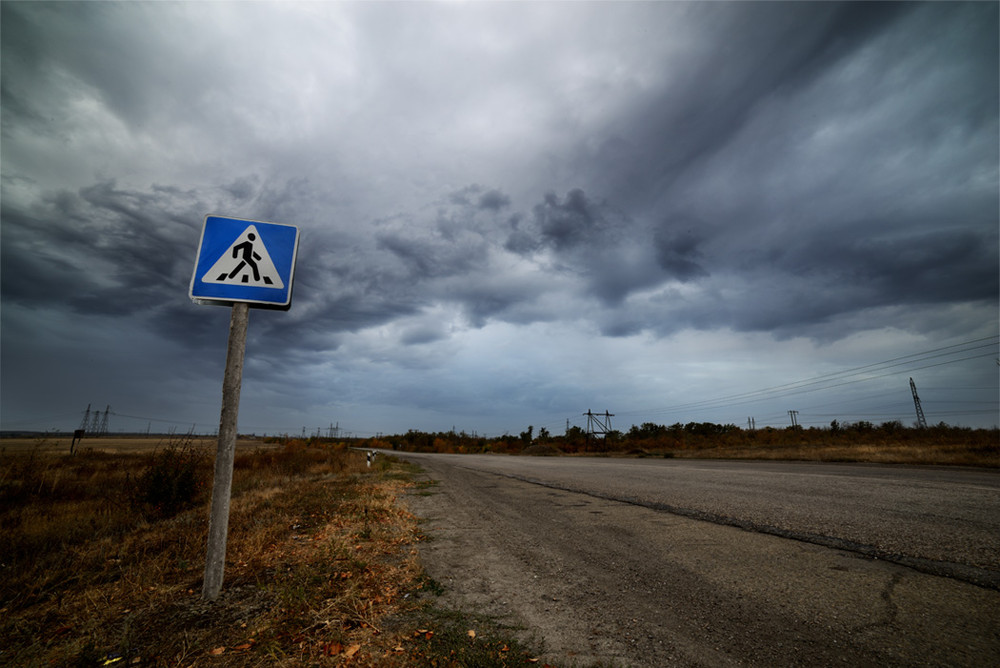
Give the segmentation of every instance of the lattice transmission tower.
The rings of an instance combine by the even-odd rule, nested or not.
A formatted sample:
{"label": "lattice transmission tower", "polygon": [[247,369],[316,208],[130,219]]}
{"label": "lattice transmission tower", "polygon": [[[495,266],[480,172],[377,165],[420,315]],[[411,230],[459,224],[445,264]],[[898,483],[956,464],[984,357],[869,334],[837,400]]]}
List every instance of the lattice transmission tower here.
{"label": "lattice transmission tower", "polygon": [[587,433],[588,438],[596,436],[598,434],[605,436],[612,430],[611,425],[610,418],[615,416],[607,411],[603,414],[596,414],[589,410],[582,415],[588,416]]}
{"label": "lattice transmission tower", "polygon": [[927,424],[914,381],[911,376],[909,380],[917,417],[917,424],[919,428],[926,428]]}
{"label": "lattice transmission tower", "polygon": [[82,431],[85,433],[89,430],[90,426],[91,405],[89,403],[85,412],[78,431]]}
{"label": "lattice transmission tower", "polygon": [[102,416],[97,435],[102,437],[107,436],[109,429],[109,423],[110,405],[107,405],[105,411]]}
{"label": "lattice transmission tower", "polygon": [[88,437],[97,437],[106,436],[109,430],[109,422],[110,406],[108,405],[103,413],[98,410],[91,411],[91,404],[88,405],[80,425],[79,430],[84,432]]}

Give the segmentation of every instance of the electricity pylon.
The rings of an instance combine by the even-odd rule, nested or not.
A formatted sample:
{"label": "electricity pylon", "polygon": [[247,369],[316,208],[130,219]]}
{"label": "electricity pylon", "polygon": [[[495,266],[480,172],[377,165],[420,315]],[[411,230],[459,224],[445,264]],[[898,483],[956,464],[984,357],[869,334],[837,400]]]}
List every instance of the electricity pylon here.
{"label": "electricity pylon", "polygon": [[917,417],[917,424],[919,428],[926,428],[927,424],[914,381],[911,376],[909,380]]}
{"label": "electricity pylon", "polygon": [[79,428],[80,431],[86,432],[90,429],[90,425],[91,405],[89,403],[84,415],[83,419]]}
{"label": "electricity pylon", "polygon": [[601,434],[605,436],[611,431],[610,417],[615,416],[607,411],[603,414],[594,414],[589,408],[587,413],[582,414],[588,417],[587,433],[588,437],[593,436],[597,434]]}

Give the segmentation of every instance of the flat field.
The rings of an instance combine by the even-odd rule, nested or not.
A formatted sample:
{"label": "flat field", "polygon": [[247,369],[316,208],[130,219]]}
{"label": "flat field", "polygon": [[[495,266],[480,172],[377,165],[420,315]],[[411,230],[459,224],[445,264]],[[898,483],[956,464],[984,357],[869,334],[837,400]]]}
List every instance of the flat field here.
{"label": "flat field", "polygon": [[964,466],[992,468],[1000,467],[1000,444],[982,438],[958,442],[913,441],[909,442],[857,443],[775,444],[748,446],[744,445],[711,447],[697,450],[681,450],[672,452],[670,456],[681,458],[700,459],[741,459],[795,461],[856,462],[891,464]]}
{"label": "flat field", "polygon": [[416,519],[396,500],[410,485],[411,469],[384,456],[369,468],[364,454],[339,444],[322,447],[300,441],[266,446],[258,441],[243,442],[235,458],[224,586],[217,601],[204,601],[201,596],[215,440],[108,439],[87,440],[75,456],[61,440],[3,440],[0,455],[0,588],[0,666],[304,666],[308,665],[407,666],[458,661],[460,665],[496,666],[524,662],[526,652],[512,635],[485,620],[438,611],[432,604],[441,587],[426,579],[417,561],[415,543],[423,539]]}
{"label": "flat field", "polygon": [[[111,436],[100,438],[86,438],[78,441],[75,448],[79,452],[89,451],[108,454],[121,453],[137,453],[148,452],[182,442],[196,448],[214,448],[218,440],[215,436],[197,437],[178,436],[120,437]],[[69,453],[72,439],[68,437],[42,437],[38,438],[0,438],[0,450],[12,453],[25,452],[36,450],[41,453]],[[236,445],[238,451],[243,451],[261,448],[268,449],[280,448],[280,445],[266,443],[261,439],[239,438]]]}

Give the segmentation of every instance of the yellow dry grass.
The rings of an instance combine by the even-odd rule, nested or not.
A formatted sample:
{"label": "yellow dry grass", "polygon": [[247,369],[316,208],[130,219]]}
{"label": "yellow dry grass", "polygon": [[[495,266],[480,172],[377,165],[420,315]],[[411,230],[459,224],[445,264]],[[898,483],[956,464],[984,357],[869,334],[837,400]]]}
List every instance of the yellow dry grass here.
{"label": "yellow dry grass", "polygon": [[[135,485],[151,457],[132,453],[38,454],[38,450],[0,456],[0,522],[6,538],[0,552],[4,578],[0,583],[0,631],[5,639],[0,661],[6,665],[96,665],[118,658],[122,665],[197,665],[240,666],[309,665],[316,660],[341,654],[333,649],[357,646],[353,661],[384,655],[386,648],[375,642],[385,616],[401,608],[404,593],[420,574],[411,545],[417,538],[416,520],[395,501],[408,482],[389,473],[386,465],[368,469],[363,453],[298,446],[252,451],[236,456],[225,585],[217,602],[201,601],[200,590],[207,533],[207,490],[200,490],[197,506],[163,518],[136,501]],[[200,476],[210,475],[211,459],[199,460]]]}
{"label": "yellow dry grass", "polygon": [[[111,436],[100,438],[86,438],[78,441],[76,445],[77,452],[94,452],[110,454],[121,453],[142,453],[154,450],[182,440],[196,447],[210,449],[213,453],[217,443],[217,437],[156,436],[144,437],[119,437]],[[12,453],[36,451],[45,454],[69,454],[72,439],[67,437],[43,437],[41,438],[8,438],[0,439],[0,450]],[[243,451],[261,448],[274,449],[281,446],[264,442],[260,439],[239,438],[236,445],[237,451]]]}
{"label": "yellow dry grass", "polygon": [[929,443],[888,442],[855,444],[854,443],[820,443],[781,445],[728,446],[691,450],[674,450],[672,456],[679,458],[708,458],[850,462],[894,464],[966,466],[994,468],[1000,467],[1000,444]]}

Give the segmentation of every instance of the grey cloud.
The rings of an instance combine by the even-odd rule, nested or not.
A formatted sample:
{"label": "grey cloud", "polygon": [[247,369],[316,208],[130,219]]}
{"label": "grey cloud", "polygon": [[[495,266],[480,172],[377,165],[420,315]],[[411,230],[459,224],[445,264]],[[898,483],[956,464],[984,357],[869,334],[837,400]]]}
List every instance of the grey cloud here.
{"label": "grey cloud", "polygon": [[355,292],[329,296],[313,295],[294,307],[289,314],[279,313],[269,319],[269,324],[263,325],[262,334],[266,339],[285,345],[290,349],[323,349],[331,346],[337,333],[354,332],[391,322],[399,318],[417,314],[422,303],[408,301],[390,294],[359,294]]}
{"label": "grey cloud", "polygon": [[997,283],[1000,273],[1000,262],[993,251],[998,243],[995,235],[984,235],[968,230],[943,230],[929,234],[924,233],[897,239],[870,239],[864,238],[830,239],[824,244],[815,246],[795,260],[786,257],[781,264],[793,264],[790,273],[791,277],[818,275],[826,279],[826,290],[853,293],[859,300],[857,307],[892,304],[993,300],[998,294]]}
{"label": "grey cloud", "polygon": [[527,230],[522,228],[521,224],[524,218],[521,214],[515,214],[508,219],[506,224],[510,231],[504,243],[504,249],[518,255],[528,255],[538,250],[541,244],[537,237]]}
{"label": "grey cloud", "polygon": [[[207,187],[199,191],[157,184],[144,191],[121,187],[112,181],[99,182],[75,192],[63,191],[45,195],[29,208],[17,204],[13,198],[4,198],[2,206],[3,229],[2,262],[2,300],[36,307],[67,308],[79,314],[143,318],[155,334],[195,352],[216,337],[218,323],[225,323],[224,309],[192,305],[187,295],[202,222],[207,212],[229,212],[237,216],[248,199],[260,199],[260,192],[251,192],[255,177],[237,178],[240,189]],[[322,321],[334,331],[349,330],[388,320],[414,309],[377,296],[345,298],[326,305],[331,317]],[[325,278],[312,280],[319,272],[306,261],[296,278],[296,311],[309,310],[309,304],[325,300]],[[310,323],[288,331],[288,318],[273,333],[265,323],[259,329],[294,347],[309,344],[300,340]],[[272,211],[280,213],[284,201],[293,200],[298,186],[287,184],[271,193]],[[360,276],[360,286],[370,285],[372,277]],[[313,235],[313,244],[325,245]]]}
{"label": "grey cloud", "polygon": [[[226,334],[227,309],[193,305],[186,296],[200,227],[207,213],[299,224],[302,235],[291,311],[252,313],[248,379],[266,379],[272,407],[319,406],[323,412],[355,392],[324,373],[324,363],[347,359],[364,396],[446,413],[456,396],[472,414],[490,403],[466,395],[454,349],[510,336],[543,337],[548,331],[601,332],[612,355],[644,349],[638,343],[697,328],[734,343],[805,336],[822,342],[907,328],[925,338],[993,326],[1000,292],[997,247],[998,44],[996,3],[680,3],[486,4],[462,10],[417,3],[399,11],[378,5],[16,3],[1,3],[3,178],[0,203],[5,362],[34,347],[31,331],[43,329],[62,350],[71,350],[54,330],[85,319],[106,360],[116,357],[117,331],[147,361],[169,350],[192,379],[217,373]],[[505,393],[545,406],[547,387],[539,376],[512,370],[510,378],[490,378],[484,397]],[[566,389],[578,379],[569,361],[550,386]],[[443,390],[426,394],[427,376],[405,377],[416,366]],[[256,39],[233,44],[233,33],[253,34]]]}
{"label": "grey cloud", "polygon": [[[213,69],[190,59],[196,57],[190,49],[148,48],[150,43],[169,38],[166,28],[174,21],[171,10],[150,12],[148,7],[100,3],[14,4],[3,7],[4,63],[11,57],[18,61],[18,68],[4,68],[5,82],[10,76],[10,87],[4,103],[5,111],[9,101],[15,100],[28,114],[48,118],[64,116],[71,104],[55,104],[58,98],[71,98],[74,91],[66,88],[66,83],[97,92],[109,107],[131,126],[142,126],[152,115],[161,113],[163,104],[182,104],[194,96],[185,95],[181,98],[159,98],[159,91],[191,84],[193,75],[209,76]],[[63,86],[42,87],[57,79]],[[100,49],[92,40],[100,34]],[[67,72],[72,78],[62,77]]]}
{"label": "grey cloud", "polygon": [[422,280],[477,273],[487,266],[489,253],[507,226],[498,214],[510,204],[509,197],[497,189],[488,189],[477,184],[473,184],[450,194],[445,201],[438,201],[424,211],[401,215],[378,222],[379,231],[375,234],[377,250],[389,251],[408,268],[411,280]]}
{"label": "grey cloud", "polygon": [[421,237],[397,233],[385,233],[378,236],[377,247],[392,253],[408,267],[415,278],[420,279],[434,278],[467,273],[475,268],[484,258],[484,249],[480,247],[472,247],[439,236]]}
{"label": "grey cloud", "polygon": [[527,255],[533,253],[539,249],[541,245],[537,238],[531,234],[523,230],[515,229],[509,235],[504,244],[504,248],[513,253],[520,255]]}
{"label": "grey cloud", "polygon": [[431,343],[447,338],[447,334],[440,326],[430,325],[424,325],[410,328],[403,332],[400,338],[400,342],[405,345],[419,345]]}
{"label": "grey cloud", "polygon": [[547,193],[543,202],[535,206],[533,211],[536,224],[540,232],[542,240],[560,250],[572,248],[593,238],[604,226],[604,219],[599,206],[589,200],[582,189],[576,188],[567,193],[565,200],[561,201],[555,193]]}
{"label": "grey cloud", "polygon": [[235,200],[240,201],[246,200],[253,196],[258,190],[260,179],[255,175],[239,178],[228,184],[221,187],[232,196]]}
{"label": "grey cloud", "polygon": [[451,203],[466,208],[475,208],[497,212],[509,206],[511,201],[508,195],[498,189],[488,189],[478,184],[472,184],[452,193],[447,200]]}
{"label": "grey cloud", "polygon": [[478,203],[479,208],[495,211],[500,211],[510,205],[510,198],[499,190],[494,189],[487,192],[480,196]]}
{"label": "grey cloud", "polygon": [[534,207],[530,226],[512,225],[504,246],[508,251],[531,256],[546,247],[554,251],[558,267],[579,277],[581,293],[600,299],[606,306],[615,306],[635,291],[654,287],[671,280],[691,281],[709,275],[701,263],[701,234],[690,229],[694,222],[685,218],[680,218],[653,230],[623,214],[610,202],[594,202],[580,187],[569,191],[563,200],[553,193],[547,194],[542,202]]}
{"label": "grey cloud", "polygon": [[452,281],[440,291],[441,297],[459,305],[473,327],[480,328],[486,325],[488,320],[492,318],[506,321],[511,320],[524,322],[523,316],[511,312],[518,307],[529,305],[537,299],[544,290],[544,286],[486,271],[475,275]]}
{"label": "grey cloud", "polygon": [[5,261],[3,290],[5,298],[21,302],[64,303],[78,310],[120,314],[144,310],[164,300],[171,290],[184,287],[186,264],[198,240],[192,234],[198,218],[192,219],[190,228],[179,227],[163,211],[184,202],[168,192],[139,193],[117,189],[112,181],[82,189],[79,193],[59,193],[29,211],[15,209],[14,205],[6,206],[4,212],[4,255],[12,262],[21,265],[16,270]]}
{"label": "grey cloud", "polygon": [[[706,34],[725,35],[723,44],[708,39],[703,53],[693,54],[679,67],[675,84],[636,108],[634,116],[610,129],[595,160],[584,160],[585,164],[600,165],[599,178],[612,180],[606,191],[618,200],[643,202],[647,206],[662,200],[663,195],[684,170],[726,146],[750,118],[760,102],[775,94],[787,95],[898,18],[912,9],[908,4],[862,3],[809,5],[780,3],[742,5],[724,13],[707,10],[697,15],[698,30]],[[760,49],[764,45],[782,45],[778,48]]]}
{"label": "grey cloud", "polygon": [[686,282],[707,276],[708,272],[698,261],[704,256],[698,247],[703,238],[691,228],[675,231],[672,226],[666,226],[654,231],[653,242],[656,252],[657,262],[668,275],[681,281]]}
{"label": "grey cloud", "polygon": [[185,299],[182,301],[172,300],[156,308],[149,319],[149,327],[157,336],[182,346],[188,355],[205,356],[217,362],[217,350],[224,345],[230,314],[230,309],[216,306],[198,306]]}
{"label": "grey cloud", "polygon": [[[755,269],[745,266],[733,275],[727,267],[700,281],[696,292],[664,291],[650,303],[647,312],[626,311],[622,319],[603,326],[607,334],[620,334],[646,329],[665,335],[687,326],[708,330],[726,327],[745,332],[770,332],[780,337],[807,336],[835,339],[852,334],[861,323],[860,314],[900,313],[903,308],[924,309],[934,304],[963,303],[989,308],[1000,294],[998,258],[987,249],[996,248],[996,239],[959,230],[892,240],[877,240],[860,238],[822,239],[804,246],[792,245]],[[905,321],[880,322],[905,329],[912,325]]]}

